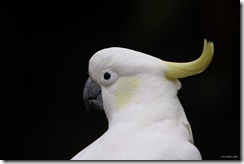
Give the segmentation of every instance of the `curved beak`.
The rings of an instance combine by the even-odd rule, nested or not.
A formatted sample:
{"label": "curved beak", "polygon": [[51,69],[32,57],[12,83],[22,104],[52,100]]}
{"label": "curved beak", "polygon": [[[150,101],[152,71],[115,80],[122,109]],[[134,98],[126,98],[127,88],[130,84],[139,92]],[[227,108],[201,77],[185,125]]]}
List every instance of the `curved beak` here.
{"label": "curved beak", "polygon": [[100,86],[90,77],[89,77],[86,82],[84,87],[83,94],[83,99],[85,103],[87,110],[90,110],[91,107],[99,110],[104,110],[103,105],[102,95]]}

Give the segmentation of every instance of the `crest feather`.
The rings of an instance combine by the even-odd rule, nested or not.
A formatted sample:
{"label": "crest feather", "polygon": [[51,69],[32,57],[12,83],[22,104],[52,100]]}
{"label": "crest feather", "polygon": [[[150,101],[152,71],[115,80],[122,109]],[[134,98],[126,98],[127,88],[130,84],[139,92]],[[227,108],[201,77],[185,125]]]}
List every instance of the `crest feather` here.
{"label": "crest feather", "polygon": [[205,38],[204,40],[204,44],[203,51],[200,57],[197,59],[191,62],[173,62],[163,61],[167,64],[168,68],[167,72],[166,73],[166,77],[170,79],[174,79],[183,78],[201,73],[202,72],[207,68],[211,61],[213,57],[214,51],[214,46],[213,42],[208,42]]}

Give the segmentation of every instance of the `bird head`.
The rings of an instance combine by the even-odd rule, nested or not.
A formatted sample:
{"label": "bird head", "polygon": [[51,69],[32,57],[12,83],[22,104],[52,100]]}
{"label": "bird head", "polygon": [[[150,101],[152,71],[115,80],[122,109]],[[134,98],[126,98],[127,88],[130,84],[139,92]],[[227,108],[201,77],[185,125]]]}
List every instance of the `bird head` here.
{"label": "bird head", "polygon": [[91,107],[105,111],[108,118],[111,117],[111,112],[114,113],[121,110],[125,110],[130,107],[139,108],[150,108],[152,101],[155,106],[160,103],[169,101],[173,98],[177,97],[177,91],[179,90],[180,86],[179,78],[183,78],[200,73],[205,70],[211,61],[212,60],[214,48],[213,43],[204,40],[204,46],[202,54],[197,60],[190,62],[180,63],[164,61],[158,58],[136,51],[124,48],[118,48],[116,47],[103,49],[95,53],[91,58],[89,62],[89,77],[84,87],[83,98],[87,108]]}

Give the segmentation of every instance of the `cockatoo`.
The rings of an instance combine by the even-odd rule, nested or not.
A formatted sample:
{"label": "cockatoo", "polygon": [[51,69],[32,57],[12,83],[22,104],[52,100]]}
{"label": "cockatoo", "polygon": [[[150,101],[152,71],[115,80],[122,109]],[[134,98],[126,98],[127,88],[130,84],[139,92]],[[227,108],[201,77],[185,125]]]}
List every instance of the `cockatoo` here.
{"label": "cockatoo", "polygon": [[212,59],[214,51],[214,46],[212,42],[208,42],[204,39],[204,47],[201,56],[195,61],[183,63],[179,63],[164,61],[155,57],[136,51],[124,48],[113,47],[104,49],[99,51],[92,56],[89,62],[89,77],[85,85],[83,97],[87,107],[91,106],[98,109],[104,110],[109,124],[108,129],[104,134],[90,145],[73,157],[72,160],[202,160],[201,155],[198,149],[194,145],[192,131],[182,106],[177,96],[177,92],[181,88],[181,84],[178,79],[197,74],[205,70],[210,63]]}

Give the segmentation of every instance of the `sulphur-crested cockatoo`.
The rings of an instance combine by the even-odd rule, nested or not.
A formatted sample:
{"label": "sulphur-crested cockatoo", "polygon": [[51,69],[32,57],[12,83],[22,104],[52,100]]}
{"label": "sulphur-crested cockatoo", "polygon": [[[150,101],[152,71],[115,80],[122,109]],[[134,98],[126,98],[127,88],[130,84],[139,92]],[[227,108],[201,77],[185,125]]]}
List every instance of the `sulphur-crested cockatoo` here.
{"label": "sulphur-crested cockatoo", "polygon": [[93,55],[89,62],[89,74],[90,76],[85,85],[84,92],[84,99],[87,107],[91,106],[95,108],[104,110],[108,120],[109,128],[103,135],[90,145],[73,157],[72,160],[201,160],[201,155],[198,149],[194,146],[191,128],[177,95],[178,90],[182,87],[178,79],[197,74],[205,70],[211,61],[213,56],[214,48],[213,43],[205,41],[202,54],[197,60],[185,63],[179,63],[164,61],[146,54],[132,50],[123,48],[109,48],[99,51]]}

